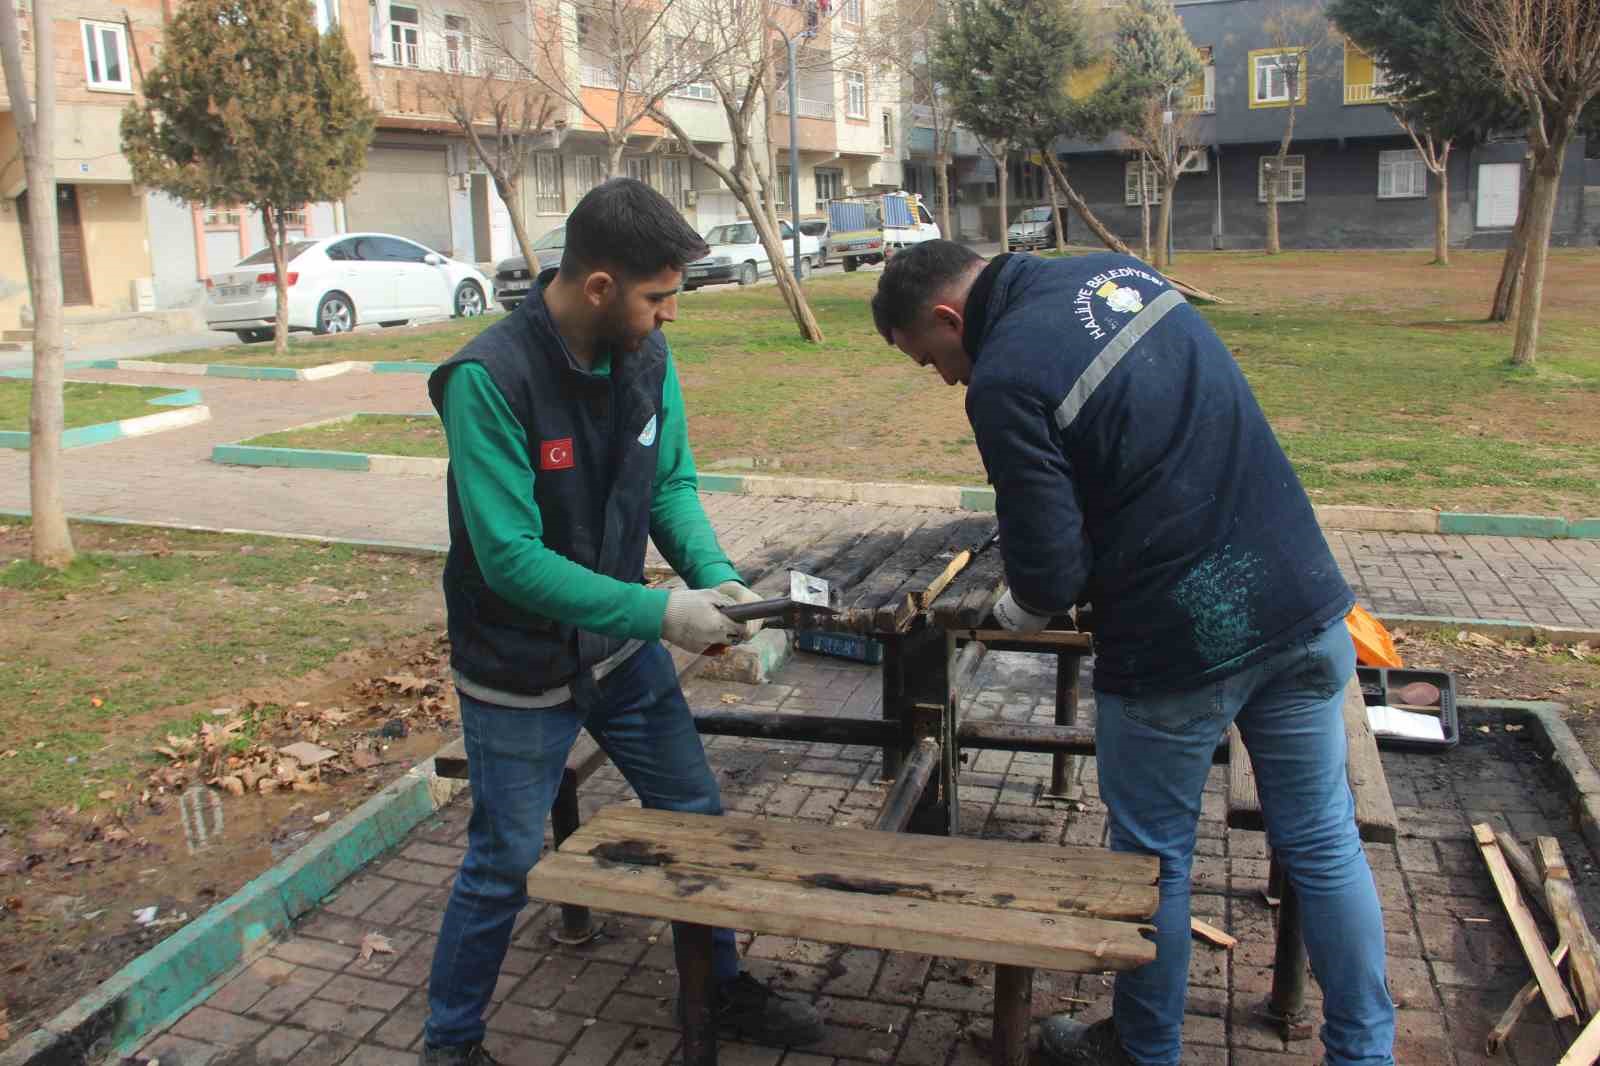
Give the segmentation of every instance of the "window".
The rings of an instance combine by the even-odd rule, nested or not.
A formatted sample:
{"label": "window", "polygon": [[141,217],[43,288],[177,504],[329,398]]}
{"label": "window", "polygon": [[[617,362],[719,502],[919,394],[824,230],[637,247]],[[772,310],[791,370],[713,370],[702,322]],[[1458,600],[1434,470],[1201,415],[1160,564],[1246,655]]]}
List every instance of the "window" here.
{"label": "window", "polygon": [[1157,171],[1153,162],[1145,160],[1143,168],[1143,190],[1141,191],[1141,168],[1139,160],[1131,160],[1125,163],[1125,205],[1138,206],[1145,203],[1155,205],[1161,203],[1162,191]]}
{"label": "window", "polygon": [[604,181],[605,170],[603,158],[598,156],[579,156],[575,158],[576,194],[581,196]]}
{"label": "window", "polygon": [[649,157],[635,156],[624,159],[626,176],[653,186],[651,161]]}
{"label": "window", "polygon": [[681,209],[685,206],[685,175],[687,167],[687,160],[679,157],[664,157],[659,162],[659,190],[673,205]]}
{"label": "window", "polygon": [[82,21],[86,84],[90,89],[132,92],[126,31],[123,25],[111,23]]}
{"label": "window", "polygon": [[339,22],[338,9],[338,0],[313,0],[315,24],[319,33],[325,33],[331,28],[337,27]]}
{"label": "window", "polygon": [[449,72],[472,72],[474,68],[472,60],[472,39],[467,18],[461,15],[445,14],[444,22],[445,69]]}
{"label": "window", "polygon": [[843,193],[843,170],[819,167],[814,169],[816,212],[826,212],[826,201],[841,197]]}
{"label": "window", "polygon": [[841,14],[844,21],[858,26],[862,20],[862,0],[844,0],[841,9]]}
{"label": "window", "polygon": [[361,258],[368,260],[377,259],[382,261],[397,262],[422,263],[428,253],[426,249],[411,242],[396,238],[379,236],[362,241]]}
{"label": "window", "polygon": [[1197,51],[1203,68],[1201,75],[1188,85],[1184,91],[1183,110],[1194,113],[1215,113],[1215,70],[1212,46],[1201,46]]}
{"label": "window", "polygon": [[1292,85],[1296,104],[1306,102],[1307,54],[1304,50],[1255,52],[1250,53],[1252,70],[1252,93],[1250,103],[1252,107],[1285,105],[1290,102]]}
{"label": "window", "polygon": [[863,72],[846,72],[845,78],[847,95],[847,116],[853,118],[859,118],[863,119],[867,117],[867,100],[866,81]]}
{"label": "window", "polygon": [[1380,151],[1379,158],[1378,198],[1395,198],[1421,198],[1427,196],[1427,170],[1420,152],[1413,150]]}
{"label": "window", "polygon": [[[676,80],[699,74],[701,70],[700,62],[707,52],[706,45],[683,37],[668,37],[668,64]],[[698,81],[685,83],[673,90],[672,95],[687,98],[712,101],[716,99],[715,87],[709,82]]]}
{"label": "window", "polygon": [[882,112],[881,118],[882,134],[882,145],[885,151],[891,151],[895,148],[893,112],[887,109]]}
{"label": "window", "polygon": [[390,57],[393,64],[414,67],[419,65],[419,14],[417,8],[396,4],[390,4]]}
{"label": "window", "polygon": [[[1289,155],[1284,158],[1283,171],[1278,175],[1277,198],[1279,202],[1303,201],[1305,197],[1305,157],[1301,155]],[[1277,160],[1275,155],[1258,157],[1258,202],[1266,202],[1269,176]]]}
{"label": "window", "polygon": [[563,204],[560,159],[555,153],[541,152],[534,155],[535,199],[535,208],[537,214],[562,214]]}
{"label": "window", "polygon": [[774,197],[777,207],[781,210],[786,212],[788,208],[792,170],[787,167],[778,167],[776,171]]}

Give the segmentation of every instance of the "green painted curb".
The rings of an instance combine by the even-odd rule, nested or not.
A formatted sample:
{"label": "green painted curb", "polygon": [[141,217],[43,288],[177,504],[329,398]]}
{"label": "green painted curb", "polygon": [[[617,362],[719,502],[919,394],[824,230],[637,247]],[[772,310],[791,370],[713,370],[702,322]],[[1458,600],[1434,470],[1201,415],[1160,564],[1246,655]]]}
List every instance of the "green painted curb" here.
{"label": "green painted curb", "polygon": [[219,444],[214,446],[211,461],[222,464],[264,467],[277,467],[366,471],[370,468],[370,459],[366,453],[304,449],[267,447],[237,444]]}
{"label": "green painted curb", "polygon": [[[122,424],[132,418],[71,428],[63,431],[61,438],[61,448],[67,449],[113,441],[129,436]],[[156,397],[146,401],[149,405],[182,406],[192,406],[201,402],[202,398],[198,390],[186,389]],[[30,433],[26,431],[0,431],[0,447],[27,451],[30,446]],[[160,386],[138,386],[156,391],[160,391]]]}
{"label": "green painted curb", "polygon": [[30,435],[29,431],[0,431],[0,448],[24,450],[29,449]]}
{"label": "green painted curb", "polygon": [[1567,535],[1572,538],[1587,539],[1600,539],[1600,518],[1590,518],[1568,522]]}
{"label": "green painted curb", "polygon": [[295,368],[283,367],[257,367],[226,364],[196,364],[196,372],[209,376],[261,380],[301,380],[298,372]]}
{"label": "green painted curb", "polygon": [[700,491],[736,494],[744,494],[744,477],[737,475],[699,473],[698,478]]}
{"label": "green painted curb", "polygon": [[379,361],[371,363],[372,373],[413,373],[430,374],[439,364],[413,361]]}
{"label": "green painted curb", "polygon": [[1438,520],[1440,534],[1509,536],[1539,538],[1559,538],[1567,535],[1567,521],[1560,516],[1505,514],[1487,514],[1440,512]]}
{"label": "green painted curb", "polygon": [[169,395],[147,401],[152,405],[163,406],[189,406],[202,402],[202,396],[198,389],[190,388],[174,392]]}
{"label": "green painted curb", "polygon": [[96,989],[41,1027],[46,1039],[34,1037],[0,1057],[0,1066],[44,1066],[49,1063],[86,1062],[89,1051],[129,1053],[152,1031],[168,1023],[211,992],[213,984],[247,960],[371,860],[402,842],[411,829],[439,809],[430,783],[432,762],[428,759],[357,808],[289,858],[246,884],[236,893],[130,963]]}
{"label": "green painted curb", "polygon": [[992,489],[982,489],[962,488],[960,498],[960,506],[962,510],[985,512],[993,512],[995,508],[995,496]]}
{"label": "green painted curb", "polygon": [[108,422],[73,428],[63,431],[61,441],[61,448],[71,448],[107,442],[121,438],[124,434],[120,422]]}

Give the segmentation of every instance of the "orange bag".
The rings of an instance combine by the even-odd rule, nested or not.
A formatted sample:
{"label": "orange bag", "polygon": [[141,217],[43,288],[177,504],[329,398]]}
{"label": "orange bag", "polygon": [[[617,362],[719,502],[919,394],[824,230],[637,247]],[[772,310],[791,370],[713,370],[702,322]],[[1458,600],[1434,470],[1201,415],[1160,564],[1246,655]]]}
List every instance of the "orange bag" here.
{"label": "orange bag", "polygon": [[1354,643],[1358,662],[1364,665],[1397,668],[1404,666],[1401,658],[1386,628],[1361,606],[1356,605],[1346,618],[1346,624]]}

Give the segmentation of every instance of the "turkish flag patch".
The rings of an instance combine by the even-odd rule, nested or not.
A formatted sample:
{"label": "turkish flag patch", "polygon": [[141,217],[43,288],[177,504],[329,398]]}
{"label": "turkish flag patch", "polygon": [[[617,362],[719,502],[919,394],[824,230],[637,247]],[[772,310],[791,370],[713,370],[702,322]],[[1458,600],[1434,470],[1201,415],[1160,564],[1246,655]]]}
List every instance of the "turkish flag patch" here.
{"label": "turkish flag patch", "polygon": [[572,437],[541,442],[539,470],[546,471],[569,469],[574,467]]}

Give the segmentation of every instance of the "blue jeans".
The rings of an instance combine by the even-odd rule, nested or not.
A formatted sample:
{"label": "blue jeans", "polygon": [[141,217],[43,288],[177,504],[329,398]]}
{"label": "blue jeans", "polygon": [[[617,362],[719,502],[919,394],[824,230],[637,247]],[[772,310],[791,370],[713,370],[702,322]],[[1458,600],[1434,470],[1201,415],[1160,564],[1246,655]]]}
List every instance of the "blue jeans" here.
{"label": "blue jeans", "polygon": [[1325,1024],[1321,1032],[1328,1066],[1391,1066],[1395,1019],[1385,975],[1386,944],[1376,887],[1359,838],[1347,776],[1342,692],[1355,667],[1353,644],[1342,621],[1226,679],[1184,692],[1128,697],[1097,691],[1097,764],[1101,796],[1109,811],[1111,849],[1160,857],[1156,961],[1116,977],[1113,1008],[1117,1032],[1128,1054],[1143,1066],[1174,1066],[1178,1063],[1190,954],[1190,878],[1203,790],[1216,746],[1230,724],[1236,721],[1253,764],[1269,841],[1300,897],[1307,953],[1324,997]]}
{"label": "blue jeans", "polygon": [[[510,942],[516,917],[527,903],[526,877],[542,853],[546,824],[568,756],[580,728],[586,728],[626,778],[647,808],[721,815],[720,792],[680,688],[670,654],[658,643],[649,643],[575,700],[545,709],[509,709],[459,694],[473,805],[468,830],[468,848],[445,910],[430,976],[426,1041],[435,1047],[481,1041],[486,1030],[483,1019]],[[739,961],[733,932],[715,931],[714,974],[724,980],[737,976]]]}

